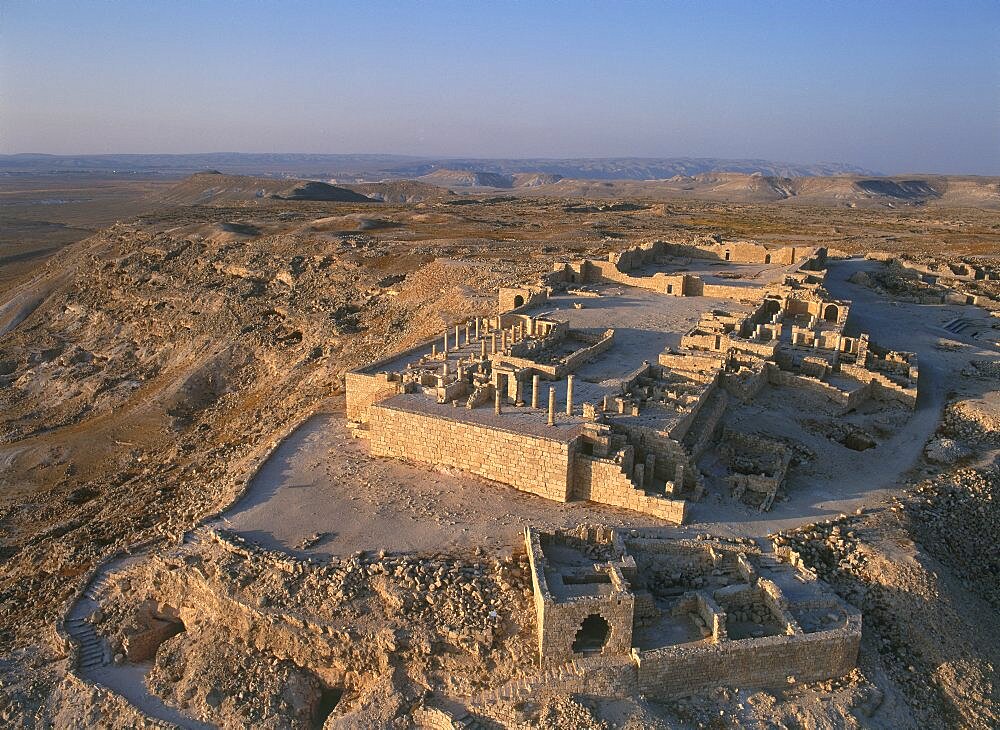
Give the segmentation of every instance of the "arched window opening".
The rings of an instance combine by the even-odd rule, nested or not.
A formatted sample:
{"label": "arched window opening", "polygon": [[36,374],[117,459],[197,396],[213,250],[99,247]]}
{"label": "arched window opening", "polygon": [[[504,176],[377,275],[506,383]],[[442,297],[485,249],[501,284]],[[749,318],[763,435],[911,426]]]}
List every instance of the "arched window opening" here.
{"label": "arched window opening", "polygon": [[585,619],[577,633],[572,648],[575,653],[582,653],[599,652],[606,644],[610,636],[610,626],[602,616],[593,613]]}

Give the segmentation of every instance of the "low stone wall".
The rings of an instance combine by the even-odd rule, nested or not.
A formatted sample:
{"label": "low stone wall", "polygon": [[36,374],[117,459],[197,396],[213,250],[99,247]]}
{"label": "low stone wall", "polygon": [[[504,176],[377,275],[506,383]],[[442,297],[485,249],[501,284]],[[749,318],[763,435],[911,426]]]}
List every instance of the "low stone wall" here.
{"label": "low stone wall", "polygon": [[852,364],[842,363],[840,367],[841,373],[868,385],[868,395],[878,400],[898,402],[910,408],[915,408],[917,399],[918,391],[917,387],[904,387],[882,373]]}
{"label": "low stone wall", "polygon": [[437,466],[451,466],[553,500],[564,502],[569,499],[572,474],[572,457],[575,446],[573,441],[567,442],[400,409],[381,404],[371,407],[370,432],[370,448],[373,455],[413,460]]}
{"label": "low stone wall", "polygon": [[867,385],[861,383],[857,389],[849,391],[842,390],[834,385],[809,377],[781,370],[773,366],[768,368],[768,379],[771,384],[780,386],[800,388],[825,397],[847,410],[857,407],[871,395],[871,388]]}
{"label": "low stone wall", "polygon": [[614,339],[614,329],[608,329],[601,335],[591,338],[580,332],[567,334],[567,339],[573,339],[587,343],[592,338],[592,342],[574,351],[557,363],[553,364],[538,363],[533,358],[513,355],[496,354],[491,357],[495,364],[509,366],[534,372],[548,379],[560,379],[573,372],[579,367],[607,350],[612,346]]}
{"label": "low stone wall", "polygon": [[843,676],[856,666],[861,637],[861,619],[859,615],[849,616],[847,625],[833,630],[806,634],[723,641],[716,644],[687,645],[663,648],[653,651],[633,651],[638,667],[639,690],[651,698],[665,699],[688,695],[703,689],[720,685],[746,687],[787,686],[789,676],[800,682],[812,682]]}
{"label": "low stone wall", "polygon": [[615,429],[627,435],[630,443],[641,444],[644,452],[655,456],[654,478],[677,482],[678,467],[681,467],[683,483],[676,486],[693,486],[695,472],[688,456],[682,445],[667,433],[648,426],[633,424],[626,419],[614,424]]}

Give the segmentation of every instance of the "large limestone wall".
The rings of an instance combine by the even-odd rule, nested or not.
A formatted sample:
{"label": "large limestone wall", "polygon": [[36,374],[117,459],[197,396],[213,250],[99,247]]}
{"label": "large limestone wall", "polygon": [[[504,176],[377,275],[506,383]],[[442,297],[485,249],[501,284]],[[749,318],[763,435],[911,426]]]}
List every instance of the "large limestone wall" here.
{"label": "large limestone wall", "polygon": [[410,459],[434,465],[454,467],[549,499],[564,502],[569,500],[572,474],[573,441],[565,442],[386,406],[377,405],[369,409],[370,448],[373,455]]}
{"label": "large limestone wall", "polygon": [[791,247],[769,248],[761,244],[752,242],[725,242],[727,243],[692,245],[669,243],[663,244],[663,253],[671,256],[745,263],[768,263],[776,265],[788,265],[798,262],[806,255],[812,253],[812,249]]}
{"label": "large limestone wall", "polygon": [[526,544],[532,576],[533,592],[538,631],[540,660],[545,665],[557,665],[581,655],[573,653],[573,644],[584,620],[593,615],[602,616],[610,628],[610,634],[602,651],[605,655],[627,655],[631,648],[634,607],[634,595],[627,591],[615,590],[608,596],[577,597],[558,603],[549,589],[545,573],[545,560],[538,531],[528,529],[526,533]]}

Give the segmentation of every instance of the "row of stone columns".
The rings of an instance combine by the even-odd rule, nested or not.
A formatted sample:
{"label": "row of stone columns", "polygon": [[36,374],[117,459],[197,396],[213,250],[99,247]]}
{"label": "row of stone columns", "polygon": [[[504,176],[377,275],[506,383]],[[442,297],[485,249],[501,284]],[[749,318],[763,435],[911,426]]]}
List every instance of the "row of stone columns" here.
{"label": "row of stone columns", "polygon": [[[485,335],[491,333],[494,329],[489,318],[476,317],[462,325],[458,324],[454,325],[453,342],[450,342],[450,333],[447,327],[443,335],[441,352],[446,356],[452,351],[456,350],[463,345],[468,345],[475,341],[481,341],[481,355],[484,359],[487,355]],[[436,357],[438,353],[438,344],[432,344],[431,356]],[[497,350],[495,342],[496,335],[492,334],[494,342],[491,349],[494,354]],[[462,336],[464,327],[464,340]]]}
{"label": "row of stone columns", "polygon": [[[532,374],[531,408],[539,409],[540,379],[539,374]],[[554,425],[556,408],[556,388],[550,386],[548,401],[548,425]],[[573,390],[574,376],[570,374],[567,378],[567,391],[566,414],[572,416],[574,411],[573,396]],[[498,385],[495,389],[495,397],[494,408],[497,415],[502,414],[502,392]],[[522,405],[519,387],[518,392],[518,405]]]}
{"label": "row of stone columns", "polygon": [[[441,352],[446,356],[463,345],[467,345],[474,341],[479,341],[486,335],[490,335],[491,342],[490,349],[491,354],[506,350],[508,345],[523,341],[529,335],[525,323],[517,323],[506,328],[494,327],[490,319],[476,317],[472,321],[464,323],[464,341],[461,337],[463,325],[454,325],[454,340],[450,343],[450,333],[446,327],[443,337]],[[432,345],[432,357],[438,354],[437,345]],[[481,349],[483,357],[487,356],[484,343]],[[497,343],[497,332],[499,332],[499,349]]]}

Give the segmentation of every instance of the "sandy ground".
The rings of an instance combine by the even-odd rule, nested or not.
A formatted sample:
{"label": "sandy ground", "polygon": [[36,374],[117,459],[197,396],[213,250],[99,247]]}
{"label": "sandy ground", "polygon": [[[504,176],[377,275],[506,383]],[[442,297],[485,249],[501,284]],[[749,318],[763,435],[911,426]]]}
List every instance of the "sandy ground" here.
{"label": "sandy ground", "polygon": [[[504,552],[519,544],[525,526],[570,527],[586,521],[651,527],[663,524],[653,518],[582,502],[559,504],[457,471],[440,471],[428,466],[368,456],[364,441],[351,435],[342,413],[315,416],[283,443],[254,479],[247,494],[226,513],[219,524],[236,530],[257,543],[297,554],[342,555],[359,550],[396,552],[449,553],[480,549]],[[308,550],[298,549],[303,539],[320,532],[324,537]]]}

